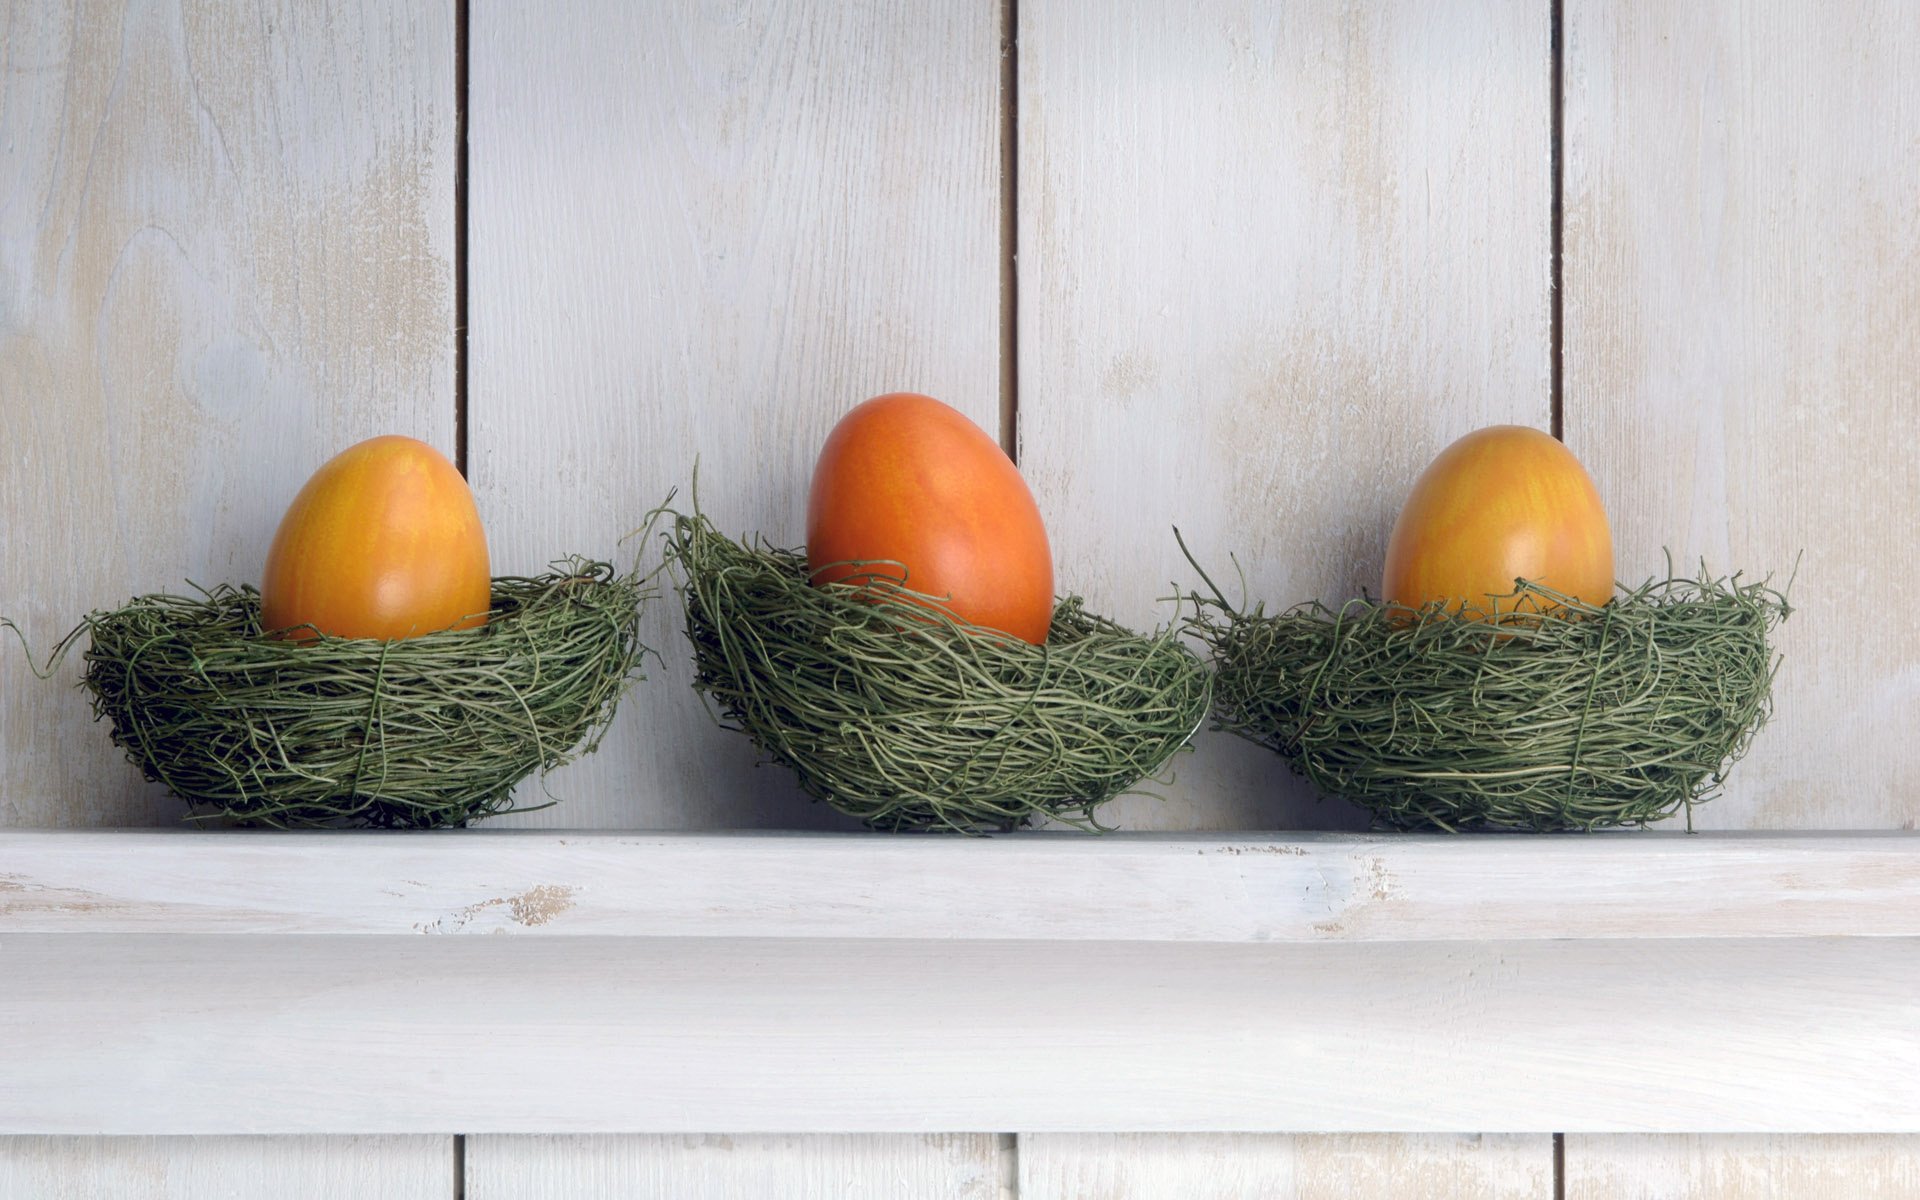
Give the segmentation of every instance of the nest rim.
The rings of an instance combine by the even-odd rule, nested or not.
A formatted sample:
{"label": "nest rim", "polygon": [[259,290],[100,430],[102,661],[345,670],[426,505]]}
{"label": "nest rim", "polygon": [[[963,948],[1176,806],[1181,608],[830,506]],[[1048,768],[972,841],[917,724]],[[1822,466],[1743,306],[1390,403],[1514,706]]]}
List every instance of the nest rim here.
{"label": "nest rim", "polygon": [[[717,724],[747,734],[764,760],[789,768],[808,797],[879,831],[979,834],[1014,830],[1042,818],[1089,832],[1107,831],[1096,810],[1121,794],[1152,794],[1141,785],[1158,780],[1206,723],[1211,709],[1211,670],[1180,638],[1185,625],[1179,618],[1145,635],[1088,610],[1078,596],[1057,597],[1047,640],[1037,644],[964,620],[941,598],[905,586],[903,565],[889,560],[858,560],[850,564],[864,569],[848,580],[815,585],[803,551],[723,534],[696,506],[692,514],[670,514],[665,561],[686,606],[685,632],[693,651],[696,688]],[[1169,670],[1169,707],[1185,701],[1190,712],[1175,735],[1170,721],[1148,734],[1145,720],[1131,736],[1157,741],[1150,751],[1129,756],[1104,777],[1084,772],[1079,790],[1054,788],[1072,772],[1033,772],[1016,791],[1010,778],[983,791],[967,791],[967,763],[946,774],[954,791],[941,797],[931,794],[932,769],[903,784],[905,761],[928,749],[887,723],[917,721],[942,705],[985,712],[999,702],[1012,717],[1009,738],[1044,739],[1050,719],[1073,705],[1058,685],[1105,653],[1116,661],[1134,651],[1140,671]],[[752,655],[763,665],[778,660],[794,679],[817,667],[816,678],[856,685],[869,703],[858,712],[844,712],[848,742],[869,738],[873,752],[868,762],[842,760],[829,738],[816,738],[815,721],[779,720],[765,698],[786,682],[736,670],[742,647],[725,645],[711,631],[742,622],[710,593],[724,576],[755,575],[754,605],[787,606],[781,622],[748,622],[757,632],[780,626],[762,646],[777,644],[777,653]],[[925,661],[943,657],[983,692],[914,693]],[[895,661],[875,667],[859,656],[877,648]],[[1094,699],[1082,697],[1085,720],[1106,716]],[[974,760],[995,748],[992,739],[969,743]],[[879,760],[888,760],[897,773],[859,774]],[[1027,681],[1028,693],[1015,701],[1008,679]],[[919,702],[916,708],[886,709],[904,696]]]}
{"label": "nest rim", "polygon": [[[1684,810],[1689,831],[1694,808],[1714,799],[1771,714],[1772,684],[1781,662],[1769,636],[1792,612],[1785,587],[1700,570],[1694,578],[1678,575],[1668,572],[1595,605],[1524,579],[1483,607],[1463,610],[1438,601],[1416,609],[1365,595],[1333,607],[1312,599],[1275,613],[1235,606],[1208,580],[1213,596],[1192,593],[1199,617],[1193,625],[1216,671],[1215,727],[1272,749],[1323,797],[1346,800],[1370,814],[1376,827],[1403,830],[1561,832],[1644,826]],[[1644,649],[1657,661],[1635,703],[1653,703],[1652,718],[1636,724],[1640,709],[1610,703],[1628,674],[1605,656],[1621,646]],[[1423,775],[1417,761],[1440,730],[1471,728],[1476,721],[1486,732],[1456,749],[1475,769],[1433,761]],[[1536,746],[1503,740],[1531,732],[1512,716],[1526,702],[1529,673],[1538,676]],[[1702,685],[1697,692],[1659,691],[1669,674],[1683,684],[1712,678],[1717,657],[1733,695]],[[1448,675],[1475,653],[1498,669],[1487,687],[1484,667],[1470,689]],[[1716,718],[1690,739],[1674,717],[1683,710]],[[1345,650],[1353,650],[1368,670],[1341,674]],[[1504,771],[1487,765],[1505,753],[1518,763]],[[1598,786],[1603,776],[1616,782],[1610,796]],[[1273,649],[1293,639],[1293,658]]]}
{"label": "nest rim", "polygon": [[88,615],[56,649],[48,670],[83,633],[89,635],[81,679],[112,740],[145,775],[187,806],[184,823],[288,828],[440,828],[551,805],[515,803],[515,785],[596,749],[624,695],[643,678],[639,618],[652,591],[647,580],[601,561],[575,556],[554,561],[545,575],[492,577],[487,622],[388,641],[331,635],[301,624],[305,638],[260,628],[258,589],[250,584],[189,585],[197,595],[155,592]]}

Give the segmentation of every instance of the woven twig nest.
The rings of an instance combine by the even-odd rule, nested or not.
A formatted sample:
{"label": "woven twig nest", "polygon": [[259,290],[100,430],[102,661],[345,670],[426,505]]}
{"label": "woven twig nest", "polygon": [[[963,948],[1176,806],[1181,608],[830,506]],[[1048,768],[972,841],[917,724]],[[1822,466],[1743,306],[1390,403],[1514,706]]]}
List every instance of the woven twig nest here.
{"label": "woven twig nest", "polygon": [[492,616],[485,626],[392,641],[321,636],[302,642],[261,636],[257,591],[223,585],[196,597],[145,595],[117,610],[93,613],[76,632],[90,634],[84,677],[98,717],[110,721],[112,738],[147,775],[187,803],[194,818],[222,817],[283,827],[352,824],[400,827],[450,827],[509,810],[516,782],[593,749],[645,653],[636,627],[645,584],[603,563],[571,558],[539,578],[504,577],[494,580]]}
{"label": "woven twig nest", "polygon": [[792,769],[809,795],[878,829],[976,831],[1011,828],[1041,817],[1095,829],[1097,806],[1159,772],[1207,718],[1210,672],[1170,629],[1145,637],[1086,611],[1076,598],[1058,604],[1046,644],[1035,645],[959,621],[935,600],[882,580],[811,587],[804,553],[734,542],[697,515],[676,517],[667,538],[668,559],[684,597],[697,686],[717,707],[724,722],[747,733],[766,756]]}
{"label": "woven twig nest", "polygon": [[1363,599],[1334,610],[1313,602],[1277,615],[1238,612],[1219,596],[1203,600],[1196,631],[1211,648],[1216,665],[1216,714],[1220,726],[1272,748],[1321,792],[1356,802],[1387,827],[1455,830],[1480,827],[1545,831],[1645,824],[1711,799],[1768,714],[1775,659],[1768,633],[1789,611],[1784,595],[1765,584],[1703,576],[1652,582],[1596,608],[1526,582],[1496,603],[1498,621],[1462,619],[1436,605],[1420,613]]}

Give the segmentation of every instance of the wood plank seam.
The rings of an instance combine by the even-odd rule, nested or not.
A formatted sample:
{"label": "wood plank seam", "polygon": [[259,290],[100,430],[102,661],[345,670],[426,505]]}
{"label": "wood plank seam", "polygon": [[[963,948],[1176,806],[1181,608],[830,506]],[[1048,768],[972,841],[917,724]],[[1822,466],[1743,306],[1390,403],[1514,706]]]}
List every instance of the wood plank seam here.
{"label": "wood plank seam", "polygon": [[1000,65],[1002,210],[1000,215],[1001,357],[999,441],[1003,449],[1017,466],[1019,459],[1018,418],[1019,407],[1018,316],[1018,284],[1017,255],[1019,222],[1018,61],[1018,0],[1003,0],[1001,7],[1001,61]]}
{"label": "wood plank seam", "polygon": [[455,157],[453,199],[454,298],[453,363],[455,465],[464,477],[468,471],[469,421],[467,324],[468,304],[468,192],[470,169],[468,138],[468,112],[470,88],[470,0],[454,0],[454,117]]}
{"label": "wood plank seam", "polygon": [[1565,143],[1564,103],[1564,0],[1551,0],[1549,61],[1550,113],[1551,136],[1549,172],[1551,183],[1550,238],[1550,313],[1549,317],[1551,422],[1550,431],[1556,439],[1563,439],[1565,419],[1564,378],[1564,300],[1563,296]]}

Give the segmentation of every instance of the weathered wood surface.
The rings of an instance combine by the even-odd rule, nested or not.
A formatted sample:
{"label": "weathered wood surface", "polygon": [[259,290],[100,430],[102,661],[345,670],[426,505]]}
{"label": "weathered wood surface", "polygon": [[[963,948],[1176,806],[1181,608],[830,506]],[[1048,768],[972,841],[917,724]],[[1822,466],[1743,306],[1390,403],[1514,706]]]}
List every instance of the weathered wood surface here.
{"label": "weathered wood surface", "polygon": [[[474,6],[471,102],[471,472],[501,566],[528,571],[566,552],[657,562],[657,546],[621,540],[675,487],[683,510],[697,460],[700,503],[728,533],[799,545],[813,460],[833,423],[859,400],[896,389],[933,393],[994,431],[999,405],[999,43],[996,6],[753,3],[614,5],[572,0],[563,4]],[[688,828],[848,825],[809,802],[781,769],[754,770],[755,752],[744,736],[719,729],[690,690],[691,666],[675,597],[649,608],[644,635],[666,658],[629,697],[599,754],[547,781],[561,805],[508,823],[571,827]]]}
{"label": "weathered wood surface", "polygon": [[1613,514],[1620,575],[1632,582],[1665,570],[1664,546],[1677,565],[1787,578],[1800,563],[1792,597],[1800,611],[1782,629],[1775,718],[1733,774],[1727,797],[1696,811],[1696,825],[1723,828],[1913,828],[1920,815],[1920,743],[1910,728],[1920,705],[1920,610],[1886,600],[1901,593],[1915,546],[1920,487],[1920,207],[1914,203],[1920,172],[1920,20],[1903,0],[1628,6],[1604,0],[1570,0],[1566,12],[1565,399],[1567,442],[1586,461]]}
{"label": "weathered wood surface", "polygon": [[1552,838],[1307,834],[1288,836],[1034,834],[996,839],[912,839],[822,834],[644,835],[599,833],[205,834],[170,830],[123,832],[0,831],[0,934],[525,935],[548,937],[1000,940],[1230,943],[1865,937],[1920,937],[1920,837],[1904,834],[1638,834]]}
{"label": "weathered wood surface", "polygon": [[474,1137],[467,1144],[466,1200],[763,1200],[768,1197],[831,1197],[849,1200],[1002,1200],[999,1139],[990,1134],[830,1135],[807,1136],[754,1135]]}
{"label": "weathered wood surface", "polygon": [[1474,1135],[1049,1134],[1024,1136],[1019,1143],[1019,1198],[1025,1200],[1243,1200],[1249,1196],[1274,1200],[1546,1200],[1553,1195],[1552,1144],[1547,1135]]}
{"label": "weathered wood surface", "polygon": [[[306,474],[339,448],[377,432],[407,432],[453,451],[454,5],[355,0],[330,6],[0,3],[0,607],[43,653],[87,611],[192,582],[257,581],[275,522]],[[0,1139],[0,1195],[43,1197],[444,1197],[454,1194],[448,1138],[208,1139]],[[0,827],[171,823],[180,805],[140,779],[92,720],[74,656],[51,682],[34,679],[10,634],[0,633]],[[0,970],[15,987],[13,947],[0,942]]]}
{"label": "weathered wood surface", "polygon": [[1909,1135],[1715,1135],[1572,1135],[1565,1140],[1565,1200],[1749,1200],[1760,1197],[1800,1200],[1904,1200],[1920,1194],[1920,1137]]}
{"label": "weathered wood surface", "polygon": [[1323,944],[1083,943],[927,940],[285,937],[16,934],[1,939],[9,985],[0,991],[0,1026],[12,1031],[0,1084],[0,1133],[590,1133],[1076,1131],[1850,1131],[1912,1130],[1920,1105],[1920,939],[1842,939]]}
{"label": "weathered wood surface", "polygon": [[[89,609],[115,607],[133,594],[222,581],[257,582],[276,521],[307,474],[338,449],[375,432],[407,432],[453,450],[453,5],[357,0],[332,5],[50,4],[22,0],[0,5],[0,494],[0,607],[43,653]],[[141,780],[92,720],[74,654],[52,682],[35,679],[10,634],[0,638],[0,825],[125,825],[174,821],[181,807]]]}
{"label": "weathered wood surface", "polygon": [[[1166,528],[1179,522],[1217,578],[1232,551],[1248,568],[1249,595],[1280,604],[1374,584],[1373,564],[1404,485],[1440,444],[1496,420],[1545,425],[1549,170],[1546,7],[1489,5],[1440,19],[1425,5],[1169,5],[1116,23],[1097,5],[1021,4],[1018,375],[1024,463],[1052,523],[1064,584],[1138,623],[1165,619],[1163,580],[1194,583]],[[473,425],[475,473],[503,567],[612,545],[701,456],[705,501],[732,528],[796,540],[807,465],[831,419],[864,394],[893,387],[927,389],[992,428],[1000,363],[997,33],[990,8],[914,21],[854,6],[538,10],[475,6]],[[348,441],[399,428],[452,448],[452,5],[0,6],[0,603],[44,647],[88,608],[190,579],[252,578],[276,516],[300,478]],[[1804,549],[1776,717],[1707,827],[1910,827],[1920,814],[1920,761],[1902,722],[1920,697],[1911,613],[1887,613],[1902,534],[1920,506],[1912,391],[1920,359],[1912,84],[1919,29],[1895,1],[1629,10],[1569,0],[1567,26],[1565,347],[1567,433],[1611,503],[1629,579],[1662,565],[1658,552],[1782,574]],[[1457,1005],[1525,982],[1542,955],[1627,957],[1589,965],[1583,1042],[1521,1036],[1559,1079],[1679,1098],[1665,1115],[1616,1107],[1602,1123],[1723,1122],[1750,1128],[1768,1114],[1724,1107],[1746,1077],[1777,1084],[1809,1047],[1812,1122],[1914,1124],[1915,1102],[1875,1071],[1912,1071],[1911,1009],[1853,1009],[1831,980],[1768,945],[1599,943],[1481,959],[1450,992]],[[833,824],[689,705],[671,602],[655,606],[651,634],[675,664],[641,689],[606,751],[552,785],[568,802],[529,823],[691,827]],[[0,1140],[0,1194],[446,1194],[446,1142]],[[1459,1140],[1027,1138],[1023,1178],[1038,1186],[1443,1186]],[[1912,1139],[1568,1138],[1568,1196],[1907,1195]],[[0,825],[130,824],[172,819],[85,717],[84,699],[0,649]],[[1598,882],[1571,865],[1558,908],[1538,915],[1589,936],[1638,924],[1908,932],[1872,920],[1911,881],[1902,859],[1809,890],[1789,863],[1767,873],[1686,877],[1694,860],[1627,845],[1681,894],[1708,906],[1575,902]],[[119,873],[111,906],[24,884],[0,894],[0,965],[40,965],[106,995],[125,985],[19,937],[23,924],[278,928],[322,920],[324,879],[294,869],[265,906],[205,890],[155,862]],[[727,1192],[854,1163],[844,1139],[760,1142],[727,1156],[716,1139],[495,1142],[487,1178],[629,1181]],[[1136,827],[1272,827],[1355,823],[1350,811],[1312,803],[1266,753],[1218,737],[1183,761],[1169,801],[1129,800],[1108,813]],[[602,877],[563,916],[530,926],[534,864],[489,869],[450,907],[377,894],[371,874],[342,908],[380,928],[421,914],[466,930],[577,932],[613,896],[645,900]],[[1436,861],[1350,899],[1334,937],[1379,938],[1491,918],[1415,901],[1463,864]],[[1198,895],[1185,917],[1138,913],[1140,928],[1259,935],[1222,889],[1284,875],[1209,873],[1160,880]],[[1868,967],[1862,942],[1820,943],[1811,958],[1863,985],[1852,1004],[1913,994],[1910,958]],[[1767,1013],[1725,1061],[1681,1041],[1675,1013]],[[307,1054],[328,1013],[273,987],[250,1014]],[[196,1014],[197,981],[150,946],[126,957]],[[1508,1046],[1452,1060],[1442,1099],[1509,1069]],[[255,982],[217,950],[226,940],[182,940],[232,995]],[[1387,1038],[1405,1056],[1455,1035],[1462,1010],[1424,1010],[1424,1040]],[[1398,993],[1352,978],[1340,994],[1349,1020]],[[1632,1000],[1661,1015],[1652,1026],[1607,1023],[1598,1002]],[[220,1012],[191,1016],[187,1037],[221,1060]],[[69,1010],[46,997],[83,1057],[98,1053]],[[479,968],[440,966],[445,991],[488,982]],[[1607,1046],[1607,1061],[1564,1067],[1567,1045]],[[1338,1032],[1341,1013],[1296,1003],[1298,1017]],[[1330,863],[1341,886],[1363,883],[1360,858]]]}
{"label": "weathered wood surface", "polygon": [[[1199,587],[1170,530],[1177,524],[1199,560],[1237,602],[1234,556],[1245,570],[1245,598],[1275,607],[1377,591],[1387,532],[1412,478],[1442,446],[1476,426],[1504,422],[1549,425],[1550,40],[1546,5],[1377,3],[1275,5],[1239,0],[1137,6],[1119,21],[1107,5],[1076,0],[1019,4],[1018,336],[1020,459],[1051,530],[1061,587],[1137,626],[1168,621],[1172,586]],[[1223,734],[1205,734],[1161,799],[1132,797],[1102,811],[1128,828],[1266,829],[1364,826],[1357,809],[1316,799],[1271,753]]]}
{"label": "weathered wood surface", "polygon": [[[1899,0],[1738,6],[1621,6],[1598,0],[1570,0],[1566,14],[1565,401],[1567,441],[1587,462],[1612,510],[1621,576],[1632,582],[1663,569],[1670,548],[1678,566],[1788,576],[1798,560],[1797,613],[1782,630],[1776,717],[1732,776],[1729,795],[1695,813],[1704,828],[1913,828],[1920,817],[1920,749],[1907,728],[1920,701],[1920,616],[1881,598],[1897,591],[1920,504],[1920,409],[1911,400],[1920,375],[1920,214],[1912,203],[1920,161],[1912,64],[1920,54],[1920,26]],[[1721,1200],[1737,1196],[1886,1197],[1920,1194],[1920,1143],[1911,1137],[1570,1137],[1566,1144],[1568,1200]]]}
{"label": "weathered wood surface", "polygon": [[[445,1200],[458,1194],[452,1141],[446,1137],[72,1137],[0,1137],[0,1196],[25,1200],[354,1200]],[[265,1090],[252,1100],[271,1103]]]}

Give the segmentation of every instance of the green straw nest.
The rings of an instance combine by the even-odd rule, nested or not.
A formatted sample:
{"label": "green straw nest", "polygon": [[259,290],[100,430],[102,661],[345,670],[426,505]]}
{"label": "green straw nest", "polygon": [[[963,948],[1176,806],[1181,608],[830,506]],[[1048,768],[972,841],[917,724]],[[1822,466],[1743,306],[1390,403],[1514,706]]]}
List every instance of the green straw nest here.
{"label": "green straw nest", "polygon": [[538,578],[505,577],[494,580],[492,616],[486,626],[389,641],[320,636],[304,643],[261,636],[257,591],[223,585],[194,597],[151,594],[116,610],[91,614],[55,651],[55,662],[82,632],[91,634],[84,674],[97,717],[111,721],[111,737],[143,771],[189,805],[192,816],[287,827],[355,824],[386,827],[452,827],[511,809],[513,786],[534,770],[552,768],[594,748],[645,652],[636,628],[645,585],[601,562],[570,558]]}
{"label": "green straw nest", "polygon": [[1097,828],[1096,807],[1158,772],[1207,718],[1210,674],[1170,629],[1144,637],[1086,611],[1075,597],[1057,605],[1047,642],[1038,646],[966,624],[933,599],[883,580],[813,587],[803,553],[735,542],[697,514],[673,518],[666,553],[683,595],[698,687],[717,706],[724,722],[747,733],[766,756],[792,769],[810,795],[878,829],[975,832],[1012,828],[1042,816],[1084,828]]}
{"label": "green straw nest", "polygon": [[1323,793],[1348,798],[1388,827],[1454,830],[1479,827],[1547,831],[1647,824],[1712,798],[1768,714],[1775,659],[1768,632],[1790,612],[1784,595],[1765,584],[1702,577],[1651,582],[1596,608],[1520,580],[1515,594],[1497,601],[1500,624],[1451,616],[1436,605],[1420,613],[1372,601],[1352,601],[1336,611],[1314,602],[1277,615],[1239,613],[1218,594],[1203,599],[1195,628],[1216,662],[1216,715],[1220,726],[1271,748]]}

